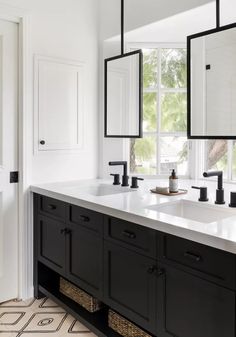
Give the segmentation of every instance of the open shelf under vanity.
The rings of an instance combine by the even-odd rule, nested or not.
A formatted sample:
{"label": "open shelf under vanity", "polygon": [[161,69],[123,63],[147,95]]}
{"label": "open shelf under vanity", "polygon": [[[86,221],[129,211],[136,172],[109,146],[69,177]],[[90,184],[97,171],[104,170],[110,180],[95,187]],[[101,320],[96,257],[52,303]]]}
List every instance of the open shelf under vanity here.
{"label": "open shelf under vanity", "polygon": [[39,275],[39,280],[38,289],[40,296],[45,296],[51,299],[80,322],[85,325],[88,329],[100,337],[119,337],[121,336],[108,327],[108,307],[106,306],[97,312],[93,313],[89,312],[80,305],[66,296],[62,294],[59,290],[59,285],[60,275],[53,271],[49,268],[38,261]]}

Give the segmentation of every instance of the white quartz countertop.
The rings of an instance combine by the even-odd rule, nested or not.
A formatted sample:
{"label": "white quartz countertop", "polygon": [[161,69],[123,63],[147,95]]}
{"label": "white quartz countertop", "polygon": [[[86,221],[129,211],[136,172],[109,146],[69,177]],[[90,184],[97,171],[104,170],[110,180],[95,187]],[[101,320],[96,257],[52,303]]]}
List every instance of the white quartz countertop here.
{"label": "white quartz countertop", "polygon": [[226,218],[209,223],[203,223],[175,216],[149,209],[147,208],[153,205],[163,204],[167,202],[183,199],[197,202],[199,197],[199,191],[191,189],[191,185],[200,186],[207,186],[209,201],[201,204],[208,205],[214,205],[215,195],[215,190],[217,185],[216,181],[208,181],[207,179],[203,181],[183,180],[179,180],[179,188],[188,190],[187,195],[170,196],[166,196],[150,193],[150,188],[154,188],[157,186],[168,186],[168,181],[164,180],[146,180],[143,182],[139,182],[140,188],[131,192],[122,192],[127,190],[127,188],[116,187],[122,193],[100,196],[91,195],[90,191],[96,190],[100,185],[112,186],[112,180],[89,180],[50,183],[31,186],[31,191],[39,194],[57,199],[125,220],[133,222],[143,226],[184,238],[236,254],[236,209],[228,207],[230,191],[236,190],[236,185],[224,184],[226,205],[216,205],[217,209],[224,209],[228,214]]}

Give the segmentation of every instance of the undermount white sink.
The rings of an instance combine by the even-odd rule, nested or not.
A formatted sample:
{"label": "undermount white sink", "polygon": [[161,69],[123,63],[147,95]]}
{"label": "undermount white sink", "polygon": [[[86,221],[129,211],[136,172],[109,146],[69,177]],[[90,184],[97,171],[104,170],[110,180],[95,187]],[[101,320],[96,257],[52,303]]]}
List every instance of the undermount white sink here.
{"label": "undermount white sink", "polygon": [[96,185],[87,187],[80,188],[82,189],[80,190],[82,193],[91,195],[96,196],[102,196],[118,194],[130,192],[134,191],[128,187],[123,187],[119,185],[118,186],[106,184],[98,184],[100,185]]}
{"label": "undermount white sink", "polygon": [[165,204],[160,204],[147,207],[147,209],[153,210],[159,212],[174,216],[199,222],[204,223],[209,223],[221,220],[236,215],[236,213],[229,209],[225,208],[218,208],[221,206],[217,206],[206,204],[201,204],[200,202],[196,202],[187,200],[178,200],[178,201],[163,203]]}

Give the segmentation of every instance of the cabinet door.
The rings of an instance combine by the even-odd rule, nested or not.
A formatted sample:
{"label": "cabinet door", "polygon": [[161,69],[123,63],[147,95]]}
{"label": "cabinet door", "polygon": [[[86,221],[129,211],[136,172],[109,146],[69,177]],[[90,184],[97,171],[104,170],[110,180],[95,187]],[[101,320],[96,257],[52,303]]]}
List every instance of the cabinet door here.
{"label": "cabinet door", "polygon": [[114,244],[105,242],[104,251],[105,255],[104,264],[104,270],[105,274],[104,281],[104,294],[106,303],[121,314],[150,332],[155,333],[155,327],[156,309],[155,305],[156,301],[156,289],[155,260],[143,256]]}
{"label": "cabinet door", "polygon": [[158,304],[158,336],[163,337],[177,336],[182,337],[234,337],[235,335],[235,293],[232,291],[189,274],[170,267],[164,267],[165,272],[161,278],[158,278],[157,296]]}
{"label": "cabinet door", "polygon": [[65,271],[65,223],[42,216],[38,216],[38,236],[39,240],[38,249],[38,260],[40,261],[57,272],[63,275]]}
{"label": "cabinet door", "polygon": [[77,63],[65,60],[60,60],[46,57],[36,56],[35,59],[35,123],[34,127],[35,141],[35,152],[40,151],[56,151],[76,149],[82,149],[84,138],[83,122],[84,114],[84,108],[83,103],[84,99],[84,85],[85,81],[84,76],[85,69],[83,63]]}
{"label": "cabinet door", "polygon": [[91,294],[97,297],[101,298],[102,292],[102,259],[103,255],[102,251],[103,247],[103,242],[102,237],[83,227],[84,226],[70,224],[68,227],[70,229],[70,233],[67,237],[67,268],[66,272],[67,274],[67,278],[80,287]]}

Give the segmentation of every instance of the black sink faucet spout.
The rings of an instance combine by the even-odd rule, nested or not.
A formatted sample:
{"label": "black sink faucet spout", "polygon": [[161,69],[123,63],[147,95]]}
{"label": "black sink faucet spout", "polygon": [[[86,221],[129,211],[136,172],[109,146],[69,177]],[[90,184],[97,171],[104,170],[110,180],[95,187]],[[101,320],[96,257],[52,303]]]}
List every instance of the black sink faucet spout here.
{"label": "black sink faucet spout", "polygon": [[123,172],[122,181],[122,185],[120,186],[129,186],[128,179],[129,181],[129,176],[127,174],[127,161],[116,161],[112,162],[109,162],[109,166],[123,166]]}
{"label": "black sink faucet spout", "polygon": [[216,191],[216,199],[215,203],[218,204],[225,204],[224,197],[223,180],[223,171],[207,171],[209,172],[204,172],[203,175],[205,178],[210,177],[217,176],[218,178],[218,185]]}

